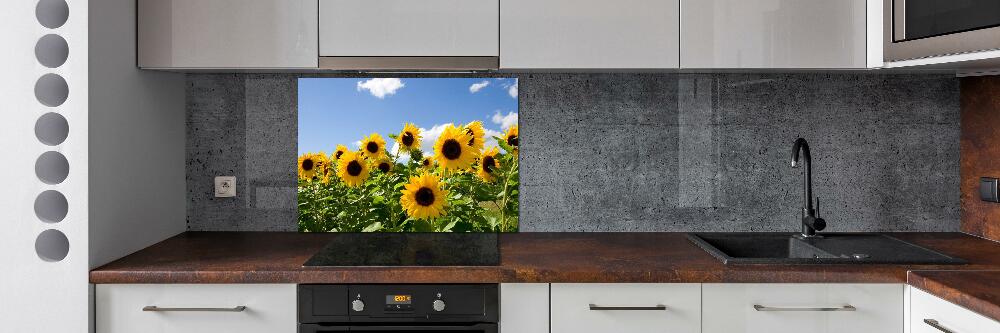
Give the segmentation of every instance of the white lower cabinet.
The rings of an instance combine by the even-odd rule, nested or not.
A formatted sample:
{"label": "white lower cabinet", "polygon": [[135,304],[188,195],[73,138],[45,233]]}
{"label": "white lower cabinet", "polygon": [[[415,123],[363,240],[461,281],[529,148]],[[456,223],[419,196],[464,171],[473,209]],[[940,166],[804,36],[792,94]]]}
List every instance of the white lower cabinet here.
{"label": "white lower cabinet", "polygon": [[296,288],[295,284],[196,284],[102,284],[96,286],[96,333],[209,333],[228,332],[251,333],[293,333],[297,331]]}
{"label": "white lower cabinet", "polygon": [[993,333],[1000,332],[1000,323],[957,305],[949,302],[913,287],[909,287],[910,312],[909,321],[910,333],[939,333],[943,332],[966,333]]}
{"label": "white lower cabinet", "polygon": [[761,332],[776,333],[788,332],[805,333],[866,332],[903,332],[904,308],[903,300],[905,286],[901,284],[703,284],[703,333]]}
{"label": "white lower cabinet", "polygon": [[505,333],[549,333],[549,283],[501,283],[500,288],[500,332]]}
{"label": "white lower cabinet", "polygon": [[551,285],[551,333],[596,333],[619,332],[623,333],[642,332],[665,332],[680,333],[701,331],[701,284],[572,284],[560,283]]}

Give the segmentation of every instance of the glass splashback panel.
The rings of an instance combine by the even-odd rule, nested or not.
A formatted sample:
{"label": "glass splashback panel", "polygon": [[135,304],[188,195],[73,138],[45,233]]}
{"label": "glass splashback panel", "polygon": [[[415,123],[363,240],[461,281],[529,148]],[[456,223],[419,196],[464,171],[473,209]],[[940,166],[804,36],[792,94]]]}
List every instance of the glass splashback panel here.
{"label": "glass splashback panel", "polygon": [[513,232],[518,230],[519,200],[519,140],[517,78],[301,78],[298,82],[298,229],[305,232]]}

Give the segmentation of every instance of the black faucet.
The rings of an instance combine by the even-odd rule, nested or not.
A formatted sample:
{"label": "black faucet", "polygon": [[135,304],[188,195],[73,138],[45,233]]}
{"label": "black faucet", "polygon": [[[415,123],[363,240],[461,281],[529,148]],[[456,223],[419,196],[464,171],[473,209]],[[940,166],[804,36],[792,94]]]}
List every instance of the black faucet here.
{"label": "black faucet", "polygon": [[[800,150],[802,153],[804,167],[803,178],[803,191],[802,224],[801,236],[806,238],[817,237],[816,232],[825,229],[826,223],[824,219],[818,217],[817,211],[813,209],[812,199],[811,164],[811,156],[808,144],[804,138],[798,138],[793,145],[791,164],[793,168],[798,168],[800,164],[799,162]],[[818,205],[818,197],[817,199],[817,207]]]}

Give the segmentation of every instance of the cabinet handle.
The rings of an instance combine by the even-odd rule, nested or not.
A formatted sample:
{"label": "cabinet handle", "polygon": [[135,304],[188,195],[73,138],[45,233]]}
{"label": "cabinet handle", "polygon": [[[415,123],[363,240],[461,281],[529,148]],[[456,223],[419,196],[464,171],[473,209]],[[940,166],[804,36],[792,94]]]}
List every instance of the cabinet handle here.
{"label": "cabinet handle", "polygon": [[142,311],[153,312],[242,312],[246,310],[247,306],[237,306],[230,308],[205,308],[183,307],[169,308],[165,307],[151,306],[146,306],[142,308]]}
{"label": "cabinet handle", "polygon": [[933,319],[924,319],[923,322],[928,325],[942,332],[947,333],[955,333],[955,332],[944,327],[940,325],[940,324],[937,320]]}
{"label": "cabinet handle", "polygon": [[665,305],[645,306],[601,306],[593,304],[589,304],[589,309],[596,311],[610,311],[629,310],[633,311],[637,310],[642,311],[646,311],[667,310],[667,307]]}
{"label": "cabinet handle", "polygon": [[839,307],[771,307],[754,304],[753,308],[757,311],[808,311],[812,312],[823,311],[856,311],[855,307],[851,305],[846,305]]}

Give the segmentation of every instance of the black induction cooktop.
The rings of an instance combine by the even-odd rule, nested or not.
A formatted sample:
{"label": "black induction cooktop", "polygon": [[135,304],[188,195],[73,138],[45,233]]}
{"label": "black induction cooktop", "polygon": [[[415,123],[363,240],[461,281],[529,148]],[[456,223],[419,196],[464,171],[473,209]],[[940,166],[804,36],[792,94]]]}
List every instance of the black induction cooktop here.
{"label": "black induction cooktop", "polygon": [[498,266],[500,259],[498,244],[498,235],[494,233],[340,233],[321,250],[304,263],[303,266]]}

